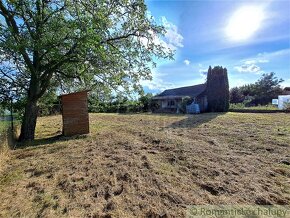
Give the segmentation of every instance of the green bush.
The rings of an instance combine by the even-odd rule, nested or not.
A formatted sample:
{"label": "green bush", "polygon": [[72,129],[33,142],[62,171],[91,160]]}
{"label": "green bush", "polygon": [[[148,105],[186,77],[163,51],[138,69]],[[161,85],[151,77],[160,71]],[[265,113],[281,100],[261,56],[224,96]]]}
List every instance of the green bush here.
{"label": "green bush", "polygon": [[149,110],[153,112],[157,111],[160,107],[160,104],[156,101],[150,101],[149,106]]}
{"label": "green bush", "polygon": [[231,103],[230,105],[230,109],[244,109],[245,108],[245,104],[243,103]]}
{"label": "green bush", "polygon": [[253,106],[247,107],[245,103],[239,103],[235,104],[230,104],[230,109],[238,109],[253,110],[277,110],[277,106],[273,105],[267,105],[261,106],[263,105]]}
{"label": "green bush", "polygon": [[283,103],[285,104],[283,105],[285,110],[290,111],[290,102],[285,102],[287,103]]}
{"label": "green bush", "polygon": [[186,106],[192,103],[193,101],[194,100],[190,97],[186,97],[182,98],[182,100],[180,108],[180,112],[182,113],[186,113]]}
{"label": "green bush", "polygon": [[143,112],[147,112],[151,110],[153,110],[157,107],[156,102],[152,100],[153,95],[151,94],[142,95],[138,100],[132,99],[127,98],[129,97],[119,95],[115,96],[112,95],[102,99],[102,98],[98,97],[97,95],[91,94],[88,99],[88,104],[89,112],[94,112],[115,113],[128,113]]}

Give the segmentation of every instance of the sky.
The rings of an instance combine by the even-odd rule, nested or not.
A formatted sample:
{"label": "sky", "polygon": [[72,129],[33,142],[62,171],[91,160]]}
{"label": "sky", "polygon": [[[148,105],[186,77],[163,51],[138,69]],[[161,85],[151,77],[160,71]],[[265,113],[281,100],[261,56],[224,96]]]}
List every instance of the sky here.
{"label": "sky", "polygon": [[153,81],[142,81],[145,92],[158,93],[166,89],[194,85],[206,82],[206,73],[210,64],[213,67],[219,65],[227,68],[230,88],[256,82],[264,73],[275,72],[276,76],[285,80],[281,85],[284,87],[290,86],[290,0],[261,0],[257,1],[253,0],[202,0],[180,1],[174,0],[146,0],[149,15],[154,17],[155,22],[164,26],[167,32],[162,39],[165,45],[175,50],[174,60],[157,60],[157,67],[152,70]]}

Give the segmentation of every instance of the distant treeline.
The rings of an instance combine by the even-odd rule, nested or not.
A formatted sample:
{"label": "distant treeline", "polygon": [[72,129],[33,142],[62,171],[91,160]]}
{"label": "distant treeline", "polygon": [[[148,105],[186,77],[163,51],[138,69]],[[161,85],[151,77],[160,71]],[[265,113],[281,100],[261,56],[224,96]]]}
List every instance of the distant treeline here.
{"label": "distant treeline", "polygon": [[144,112],[155,111],[153,110],[159,106],[152,100],[153,96],[151,93],[145,94],[140,97],[137,99],[130,99],[127,97],[121,96],[119,95],[115,96],[111,96],[105,100],[100,100],[93,92],[90,96],[89,94],[88,104],[89,112],[113,113],[127,113]]}
{"label": "distant treeline", "polygon": [[248,107],[254,106],[271,104],[272,100],[278,98],[278,95],[280,95],[284,92],[280,85],[283,81],[283,79],[279,79],[274,75],[276,74],[272,72],[268,74],[263,74],[260,79],[256,82],[255,83],[233,88],[230,91],[230,103],[234,104],[241,103],[245,106]]}
{"label": "distant treeline", "polygon": [[[212,109],[208,111],[228,111],[228,106],[227,102],[230,101],[231,105],[231,108],[240,108],[271,104],[272,99],[276,99],[279,95],[283,94],[283,90],[280,85],[283,79],[278,79],[275,75],[275,73],[263,74],[257,82],[239,87],[235,87],[230,90],[229,97],[229,101],[227,95],[228,85],[226,68],[216,67],[208,70],[212,73],[208,73],[208,92],[207,94],[211,96],[208,100],[212,100]],[[125,95],[108,93],[107,94],[90,91],[88,98],[88,106],[89,112],[114,113],[120,113],[153,112],[160,107],[157,102],[153,100],[153,94],[150,93],[146,94],[140,94],[139,97],[130,98]],[[59,98],[55,90],[50,90],[40,100],[38,104],[40,117],[41,116],[57,114],[61,112],[61,107]],[[21,98],[14,102],[13,103],[13,112],[20,117],[14,117],[20,120],[26,100]],[[0,104],[0,116],[4,114],[4,108],[9,109],[9,105]],[[192,102],[185,98],[182,107]],[[218,100],[218,96],[222,96],[218,104],[214,101]],[[218,78],[213,78],[213,72],[217,72],[216,75]],[[222,84],[217,88],[217,84]],[[219,92],[215,91],[219,89]],[[219,88],[224,87],[224,89]]]}

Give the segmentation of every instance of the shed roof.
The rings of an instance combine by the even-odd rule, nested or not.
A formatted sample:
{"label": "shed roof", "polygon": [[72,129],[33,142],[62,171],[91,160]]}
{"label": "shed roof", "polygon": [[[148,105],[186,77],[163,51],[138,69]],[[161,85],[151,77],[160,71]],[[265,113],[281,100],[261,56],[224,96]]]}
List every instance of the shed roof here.
{"label": "shed roof", "polygon": [[189,86],[177,88],[172,89],[168,89],[159,94],[154,97],[156,99],[160,98],[161,99],[167,97],[173,97],[171,96],[178,97],[183,97],[187,96],[192,97],[196,97],[201,94],[206,90],[206,84],[198,84],[200,85]]}
{"label": "shed roof", "polygon": [[81,91],[70,93],[59,95],[59,97],[68,96],[69,95],[73,95],[85,92],[89,92],[91,90],[84,90],[82,91]]}

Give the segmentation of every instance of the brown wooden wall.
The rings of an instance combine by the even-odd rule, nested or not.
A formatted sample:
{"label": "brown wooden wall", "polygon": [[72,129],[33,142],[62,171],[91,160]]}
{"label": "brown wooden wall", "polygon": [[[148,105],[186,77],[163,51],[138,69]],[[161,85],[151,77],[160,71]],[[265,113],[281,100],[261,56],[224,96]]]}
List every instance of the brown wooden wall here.
{"label": "brown wooden wall", "polygon": [[66,136],[71,136],[81,134],[85,134],[89,133],[89,119],[88,110],[87,95],[87,91],[82,91],[84,92],[70,93],[72,94],[62,95],[61,97],[62,107],[63,129],[63,134]]}

